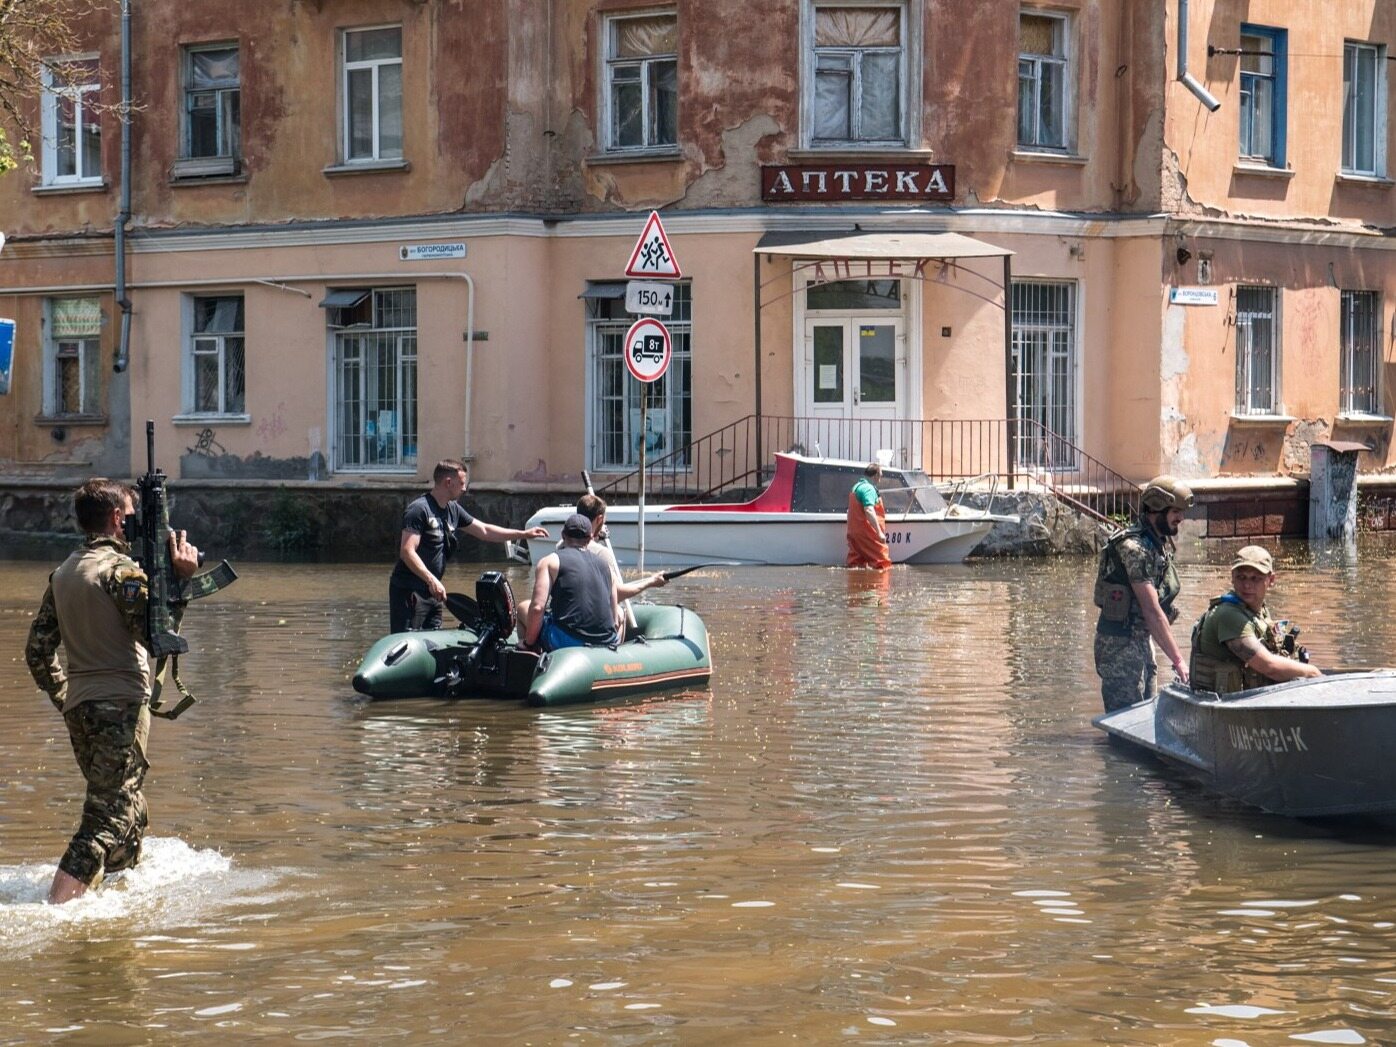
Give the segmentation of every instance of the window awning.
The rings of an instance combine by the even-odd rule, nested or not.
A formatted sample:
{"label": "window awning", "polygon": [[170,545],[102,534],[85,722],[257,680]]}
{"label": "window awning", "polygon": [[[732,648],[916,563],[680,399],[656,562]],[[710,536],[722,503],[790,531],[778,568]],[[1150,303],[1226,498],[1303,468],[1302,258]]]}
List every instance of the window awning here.
{"label": "window awning", "polygon": [[353,308],[359,305],[371,294],[371,290],[365,289],[352,289],[350,290],[330,290],[319,304],[320,308],[337,308],[344,309]]}
{"label": "window awning", "polygon": [[754,253],[812,259],[853,258],[882,259],[934,259],[1003,257],[1013,255],[1012,251],[958,233],[882,232],[855,232],[811,231],[807,232],[771,232],[764,234],[754,249]]}
{"label": "window awning", "polygon": [[588,281],[586,289],[577,297],[588,300],[616,300],[626,298],[626,282],[596,281]]}

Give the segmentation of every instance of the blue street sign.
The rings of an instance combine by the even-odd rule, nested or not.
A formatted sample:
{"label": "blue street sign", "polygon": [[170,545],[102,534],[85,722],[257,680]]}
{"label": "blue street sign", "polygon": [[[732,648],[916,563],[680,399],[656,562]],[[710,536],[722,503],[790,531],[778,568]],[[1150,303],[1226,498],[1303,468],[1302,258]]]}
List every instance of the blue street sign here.
{"label": "blue street sign", "polygon": [[8,394],[10,390],[15,328],[15,321],[6,319],[0,319],[0,395]]}

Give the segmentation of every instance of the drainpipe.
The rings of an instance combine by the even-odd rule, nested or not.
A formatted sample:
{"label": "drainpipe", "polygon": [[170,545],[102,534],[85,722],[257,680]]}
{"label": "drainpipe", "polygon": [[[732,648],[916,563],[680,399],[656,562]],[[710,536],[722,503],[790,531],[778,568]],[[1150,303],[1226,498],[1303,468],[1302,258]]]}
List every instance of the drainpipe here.
{"label": "drainpipe", "polygon": [[1189,0],[1178,0],[1178,36],[1177,79],[1185,85],[1204,105],[1209,111],[1214,112],[1220,108],[1220,102],[1194,77],[1188,71],[1188,44]]}
{"label": "drainpipe", "polygon": [[126,274],[126,230],[131,211],[131,143],[130,120],[131,94],[131,43],[130,0],[121,0],[121,131],[119,208],[115,225],[115,293],[117,305],[121,312],[119,345],[114,364],[114,371],[119,374],[126,369],[129,359],[131,316],[131,303],[127,293]]}

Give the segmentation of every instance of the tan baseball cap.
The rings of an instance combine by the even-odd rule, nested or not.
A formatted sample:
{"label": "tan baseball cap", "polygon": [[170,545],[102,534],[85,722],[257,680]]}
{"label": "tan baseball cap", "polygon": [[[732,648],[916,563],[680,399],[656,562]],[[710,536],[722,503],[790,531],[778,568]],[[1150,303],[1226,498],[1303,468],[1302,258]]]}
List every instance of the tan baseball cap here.
{"label": "tan baseball cap", "polygon": [[1251,545],[1240,548],[1237,553],[1231,568],[1234,572],[1237,568],[1246,567],[1253,568],[1262,574],[1269,575],[1274,574],[1273,559],[1271,553],[1262,546]]}

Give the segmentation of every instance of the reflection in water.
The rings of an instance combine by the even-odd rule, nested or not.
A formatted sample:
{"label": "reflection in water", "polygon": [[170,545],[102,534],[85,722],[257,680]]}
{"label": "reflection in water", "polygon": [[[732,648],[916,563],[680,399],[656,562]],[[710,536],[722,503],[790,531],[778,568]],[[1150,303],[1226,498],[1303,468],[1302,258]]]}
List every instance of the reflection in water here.
{"label": "reflection in water", "polygon": [[[204,1036],[415,1041],[468,1029],[471,1042],[834,1042],[1233,1044],[1392,1041],[1396,833],[1384,827],[1277,820],[1208,795],[1162,766],[1112,746],[1087,724],[1100,705],[1091,659],[1088,559],[867,571],[759,568],[689,577],[660,594],[698,608],[714,637],[711,689],[608,707],[534,711],[495,701],[363,703],[347,679],[383,626],[382,568],[247,566],[239,585],[190,611],[187,677],[203,701],[176,724],[156,724],[149,784],[153,834],[148,862],[79,906],[57,911],[37,903],[77,815],[77,775],[61,724],[30,686],[18,653],[47,568],[0,563],[0,682],[13,699],[0,708],[0,822],[7,862],[0,870],[3,1041],[160,1042]],[[1395,655],[1392,570],[1384,541],[1364,540],[1357,560],[1283,548],[1275,611],[1299,622],[1319,664],[1382,664]],[[1179,635],[1225,585],[1231,547],[1185,549]]]}

